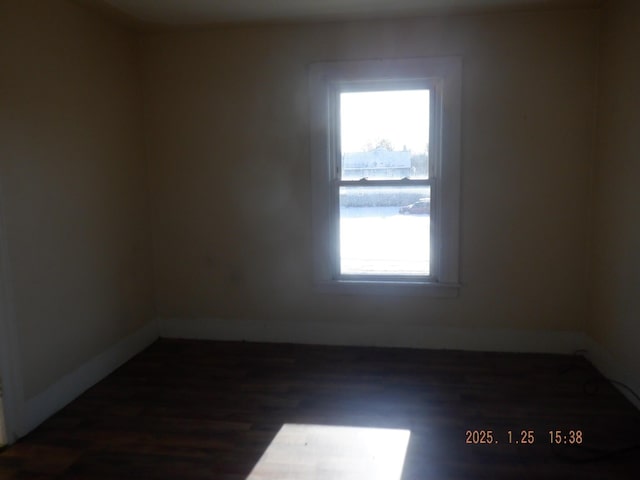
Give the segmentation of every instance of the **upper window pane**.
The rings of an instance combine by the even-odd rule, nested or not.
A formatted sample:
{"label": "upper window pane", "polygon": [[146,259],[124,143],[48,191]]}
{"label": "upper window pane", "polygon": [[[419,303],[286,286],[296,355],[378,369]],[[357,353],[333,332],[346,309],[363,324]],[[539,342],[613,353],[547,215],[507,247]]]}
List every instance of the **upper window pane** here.
{"label": "upper window pane", "polygon": [[427,88],[417,90],[400,90],[344,92],[340,93],[341,176],[343,180],[375,179],[428,178],[428,172],[430,92]]}

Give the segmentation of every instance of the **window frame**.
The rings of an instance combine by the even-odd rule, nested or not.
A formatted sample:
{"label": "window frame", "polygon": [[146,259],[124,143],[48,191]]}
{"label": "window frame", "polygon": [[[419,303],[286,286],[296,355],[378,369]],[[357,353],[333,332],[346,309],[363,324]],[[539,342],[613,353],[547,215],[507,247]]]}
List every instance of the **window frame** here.
{"label": "window frame", "polygon": [[[461,61],[459,57],[423,57],[406,59],[382,59],[313,63],[309,68],[312,195],[313,259],[314,285],[320,292],[346,294],[382,294],[456,296],[459,289],[459,226],[461,103]],[[340,165],[341,155],[339,97],[341,92],[422,88],[430,89],[430,119],[429,178],[404,180],[370,180],[366,184],[388,185],[430,184],[431,192],[430,234],[431,238],[429,276],[384,275],[340,275],[339,240],[339,187],[345,184],[357,186],[359,181],[345,181],[340,178]]]}

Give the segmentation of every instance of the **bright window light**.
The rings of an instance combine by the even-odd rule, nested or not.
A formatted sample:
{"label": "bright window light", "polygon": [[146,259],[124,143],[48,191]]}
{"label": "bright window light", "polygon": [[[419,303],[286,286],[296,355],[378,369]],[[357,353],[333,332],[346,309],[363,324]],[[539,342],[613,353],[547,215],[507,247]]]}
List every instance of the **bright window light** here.
{"label": "bright window light", "polygon": [[342,186],[340,190],[340,257],[342,274],[371,275],[429,275],[430,215],[430,187],[374,187]]}
{"label": "bright window light", "polygon": [[431,189],[429,183],[429,151],[430,89],[396,90],[341,92],[340,97],[341,170],[339,191],[340,271],[342,275],[424,276],[430,275],[430,235]]}
{"label": "bright window light", "polygon": [[285,424],[281,428],[246,480],[264,480],[276,478],[280,480],[347,480],[400,480],[410,435],[409,430],[337,426],[290,424]]}
{"label": "bright window light", "polygon": [[[340,98],[341,147],[343,154],[347,153],[362,152],[375,147],[384,140],[395,151],[409,150],[413,155],[426,155],[429,142],[429,114],[430,92],[427,88],[418,90],[404,90],[341,92]],[[427,175],[424,169],[420,174]]]}

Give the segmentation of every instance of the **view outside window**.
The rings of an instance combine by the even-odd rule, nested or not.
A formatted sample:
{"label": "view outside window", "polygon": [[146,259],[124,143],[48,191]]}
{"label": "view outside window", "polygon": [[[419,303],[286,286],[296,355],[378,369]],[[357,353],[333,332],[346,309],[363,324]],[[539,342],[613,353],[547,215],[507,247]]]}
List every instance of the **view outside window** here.
{"label": "view outside window", "polygon": [[342,274],[367,275],[429,275],[429,252],[431,197],[428,176],[429,116],[429,90],[412,90],[344,92],[340,95],[341,175],[339,185],[340,229],[340,270]]}

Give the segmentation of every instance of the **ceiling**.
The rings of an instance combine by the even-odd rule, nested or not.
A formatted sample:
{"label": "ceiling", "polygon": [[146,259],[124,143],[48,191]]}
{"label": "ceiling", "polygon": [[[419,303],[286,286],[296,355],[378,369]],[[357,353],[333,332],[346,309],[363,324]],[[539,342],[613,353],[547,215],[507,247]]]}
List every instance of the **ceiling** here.
{"label": "ceiling", "polygon": [[199,25],[215,23],[306,20],[324,20],[345,18],[464,13],[509,10],[523,10],[593,6],[599,4],[601,0],[92,0],[98,4],[142,24],[173,25]]}

